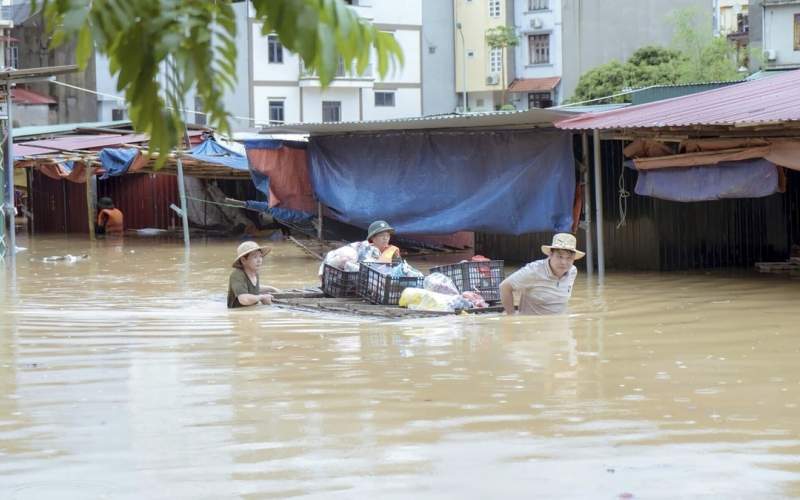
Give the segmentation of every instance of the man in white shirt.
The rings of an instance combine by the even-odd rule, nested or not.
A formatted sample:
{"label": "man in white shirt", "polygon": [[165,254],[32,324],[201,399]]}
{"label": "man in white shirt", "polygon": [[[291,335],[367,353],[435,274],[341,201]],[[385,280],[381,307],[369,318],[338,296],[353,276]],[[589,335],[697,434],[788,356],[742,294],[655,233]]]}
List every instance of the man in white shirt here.
{"label": "man in white shirt", "polygon": [[565,311],[577,273],[574,261],[583,258],[585,253],[576,249],[576,239],[572,234],[561,233],[554,235],[552,245],[544,245],[540,248],[548,258],[532,262],[512,274],[500,284],[500,291],[502,304],[507,314],[514,314],[514,293],[517,292],[521,295],[519,307],[520,314],[559,314]]}

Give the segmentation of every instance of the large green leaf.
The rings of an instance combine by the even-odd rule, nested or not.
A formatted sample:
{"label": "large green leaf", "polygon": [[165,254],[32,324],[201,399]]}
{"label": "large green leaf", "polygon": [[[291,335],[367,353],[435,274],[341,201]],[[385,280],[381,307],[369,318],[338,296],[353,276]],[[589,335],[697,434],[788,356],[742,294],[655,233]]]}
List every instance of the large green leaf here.
{"label": "large green leaf", "polygon": [[[184,127],[182,107],[190,90],[194,89],[203,104],[210,125],[225,133],[229,132],[229,114],[223,104],[224,93],[234,91],[236,80],[236,18],[230,0],[39,0],[33,2],[34,9],[41,8],[54,46],[76,38],[76,59],[83,67],[91,56],[93,48],[108,57],[110,70],[117,79],[118,90],[124,94],[134,128],[150,135],[151,150],[159,153],[159,165],[181,143]],[[380,31],[363,19],[342,0],[252,0],[255,16],[265,34],[276,34],[285,48],[299,55],[308,69],[318,75],[323,86],[328,86],[335,76],[339,61],[361,73],[368,67],[371,51],[375,51],[380,77],[386,76],[392,63],[403,63],[402,51],[392,35]]]}

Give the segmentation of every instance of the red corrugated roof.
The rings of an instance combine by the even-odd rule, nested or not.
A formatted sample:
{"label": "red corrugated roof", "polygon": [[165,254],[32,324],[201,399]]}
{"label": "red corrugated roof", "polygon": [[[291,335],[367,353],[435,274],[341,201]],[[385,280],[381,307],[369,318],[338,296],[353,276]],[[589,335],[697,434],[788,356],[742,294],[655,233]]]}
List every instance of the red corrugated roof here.
{"label": "red corrugated roof", "polygon": [[69,151],[76,150],[92,150],[107,147],[117,146],[123,144],[142,143],[148,140],[147,136],[143,134],[127,134],[123,135],[109,134],[98,134],[94,135],[69,135],[56,138],[24,142],[24,146],[33,146],[55,150]]}
{"label": "red corrugated roof", "polygon": [[30,90],[22,88],[15,88],[17,87],[11,89],[13,103],[25,105],[45,105],[56,104],[56,100],[49,96],[46,96]]}
{"label": "red corrugated roof", "polygon": [[560,77],[548,77],[544,78],[540,78],[518,79],[514,80],[510,85],[508,89],[511,92],[548,92],[555,88],[559,83],[561,79]]}
{"label": "red corrugated roof", "polygon": [[[26,146],[46,149],[51,153],[62,151],[89,150],[96,150],[108,147],[120,146],[124,144],[140,144],[148,142],[148,136],[143,134],[91,134],[89,135],[67,135],[51,139],[47,139],[21,142],[18,146],[15,142],[15,147]],[[193,144],[200,139],[203,132],[198,130],[189,131],[190,140]]]}
{"label": "red corrugated roof", "polygon": [[767,122],[779,122],[800,121],[800,70],[781,75],[747,82],[685,96],[599,113],[593,113],[563,120],[555,124],[557,128],[571,130],[649,128],[722,125],[737,126],[757,125]]}

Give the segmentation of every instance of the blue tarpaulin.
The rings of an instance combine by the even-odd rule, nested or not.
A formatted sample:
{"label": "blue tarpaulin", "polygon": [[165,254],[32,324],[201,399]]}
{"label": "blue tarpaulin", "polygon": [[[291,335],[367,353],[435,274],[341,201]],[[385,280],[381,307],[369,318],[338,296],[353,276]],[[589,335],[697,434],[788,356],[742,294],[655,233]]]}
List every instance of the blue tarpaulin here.
{"label": "blue tarpaulin", "polygon": [[767,196],[779,191],[779,175],[775,165],[764,159],[754,159],[731,162],[725,162],[712,166],[686,167],[639,171],[635,189],[635,194],[673,201],[688,202],[715,200],[733,198],[754,198]]}
{"label": "blue tarpaulin", "polygon": [[199,160],[226,166],[236,170],[245,171],[249,170],[247,158],[243,155],[227,148],[221,145],[214,140],[209,138],[192,149],[189,155]]}
{"label": "blue tarpaulin", "polygon": [[274,218],[282,222],[295,223],[307,222],[314,218],[313,214],[277,207],[270,208],[268,202],[262,201],[247,200],[245,204],[248,209],[269,213]]}
{"label": "blue tarpaulin", "polygon": [[138,149],[134,148],[105,148],[101,150],[99,157],[102,167],[106,172],[100,177],[101,181],[113,177],[120,176],[126,173],[131,165],[134,161],[139,153]]}
{"label": "blue tarpaulin", "polygon": [[341,221],[363,227],[377,219],[385,219],[401,233],[430,234],[447,234],[465,230],[512,234],[542,231],[567,231],[571,229],[575,179],[571,136],[564,131],[524,131],[401,133],[366,135],[311,137],[309,145],[309,164],[311,181],[316,195]]}

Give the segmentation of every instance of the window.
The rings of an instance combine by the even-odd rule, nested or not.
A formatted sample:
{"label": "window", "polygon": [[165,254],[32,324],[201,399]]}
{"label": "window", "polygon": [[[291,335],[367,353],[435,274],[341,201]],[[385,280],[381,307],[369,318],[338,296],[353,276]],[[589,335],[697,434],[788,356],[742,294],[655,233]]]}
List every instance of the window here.
{"label": "window", "polygon": [[489,13],[490,17],[500,17],[501,11],[501,0],[489,0]]}
{"label": "window", "polygon": [[282,45],[278,39],[277,35],[268,35],[268,63],[283,63],[283,49]]}
{"label": "window", "polygon": [[341,102],[337,101],[322,101],[322,122],[341,122]]}
{"label": "window", "polygon": [[499,73],[502,69],[502,48],[493,48],[490,50],[490,54],[489,69],[490,73]]}
{"label": "window", "polygon": [[536,108],[547,108],[552,107],[553,104],[551,95],[548,91],[544,93],[528,93],[528,101],[529,109]]}
{"label": "window", "polygon": [[12,68],[17,69],[19,65],[19,56],[18,47],[15,43],[9,46],[9,54],[8,67]]}
{"label": "window", "polygon": [[276,100],[268,100],[269,110],[269,120],[270,124],[284,123],[284,112],[285,108],[284,101],[285,100],[280,99]]}
{"label": "window", "polygon": [[203,102],[200,97],[196,96],[194,104],[194,123],[198,125],[206,125],[207,121],[206,116],[203,112]]}
{"label": "window", "polygon": [[549,0],[529,0],[529,11],[533,11],[548,10],[549,8]]}
{"label": "window", "polygon": [[395,92],[379,92],[375,91],[375,107],[395,107]]}
{"label": "window", "polygon": [[112,121],[121,121],[126,119],[126,109],[122,108],[115,108],[117,109],[112,109]]}
{"label": "window", "polygon": [[794,51],[800,51],[800,14],[794,14]]}
{"label": "window", "polygon": [[549,63],[549,50],[550,34],[540,34],[538,35],[531,35],[528,37],[529,41],[529,60],[530,64],[545,64]]}

